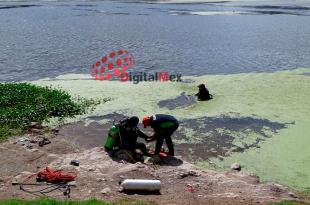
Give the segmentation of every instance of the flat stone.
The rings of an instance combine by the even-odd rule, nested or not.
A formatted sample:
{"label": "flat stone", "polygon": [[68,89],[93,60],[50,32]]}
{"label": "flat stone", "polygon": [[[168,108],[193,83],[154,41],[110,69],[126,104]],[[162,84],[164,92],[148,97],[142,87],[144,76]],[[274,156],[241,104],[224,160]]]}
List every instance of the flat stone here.
{"label": "flat stone", "polygon": [[43,134],[43,131],[40,129],[33,128],[32,130],[31,128],[31,132],[38,134]]}
{"label": "flat stone", "polygon": [[232,163],[230,167],[233,171],[234,170],[240,171],[241,169],[241,165],[238,163],[234,163],[233,164]]}
{"label": "flat stone", "polygon": [[31,122],[31,125],[29,125],[33,128],[38,129],[43,129],[43,127],[41,123],[39,122]]}
{"label": "flat stone", "polygon": [[111,192],[111,190],[108,186],[106,189],[105,187],[102,191],[101,189],[101,194],[107,194]]}
{"label": "flat stone", "polygon": [[106,179],[104,178],[97,178],[97,181],[100,182],[106,181]]}
{"label": "flat stone", "polygon": [[290,192],[288,193],[290,197],[297,198],[297,196],[292,192]]}

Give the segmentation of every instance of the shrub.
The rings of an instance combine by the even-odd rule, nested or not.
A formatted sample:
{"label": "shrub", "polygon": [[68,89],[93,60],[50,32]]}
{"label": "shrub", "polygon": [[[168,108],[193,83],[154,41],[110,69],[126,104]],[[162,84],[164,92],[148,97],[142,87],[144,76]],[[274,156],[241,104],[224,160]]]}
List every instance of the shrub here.
{"label": "shrub", "polygon": [[[41,122],[48,121],[50,118],[55,117],[61,121],[65,118],[86,113],[89,109],[93,109],[95,105],[101,103],[101,101],[91,99],[89,100],[82,98],[73,99],[70,94],[62,90],[50,87],[42,87],[26,83],[0,83],[0,140],[21,132],[21,131],[26,129],[32,122]],[[107,98],[102,101],[107,101]]]}

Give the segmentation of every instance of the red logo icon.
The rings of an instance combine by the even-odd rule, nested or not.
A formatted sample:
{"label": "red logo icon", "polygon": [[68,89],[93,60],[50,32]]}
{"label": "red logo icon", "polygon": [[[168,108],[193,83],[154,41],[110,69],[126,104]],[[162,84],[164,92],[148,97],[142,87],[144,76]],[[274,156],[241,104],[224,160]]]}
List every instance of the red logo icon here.
{"label": "red logo icon", "polygon": [[127,69],[133,67],[135,63],[134,58],[127,50],[121,50],[117,51],[113,51],[107,55],[103,56],[100,60],[91,65],[91,76],[96,80],[109,80],[114,79],[121,78],[121,76],[128,76]]}

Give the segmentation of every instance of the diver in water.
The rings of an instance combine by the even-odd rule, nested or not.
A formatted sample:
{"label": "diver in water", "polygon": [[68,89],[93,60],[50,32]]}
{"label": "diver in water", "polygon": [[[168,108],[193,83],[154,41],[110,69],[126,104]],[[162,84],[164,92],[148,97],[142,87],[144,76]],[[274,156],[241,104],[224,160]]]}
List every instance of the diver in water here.
{"label": "diver in water", "polygon": [[213,96],[210,94],[208,89],[206,88],[205,84],[200,84],[199,86],[198,84],[199,91],[196,95],[199,101],[207,101],[213,99]]}

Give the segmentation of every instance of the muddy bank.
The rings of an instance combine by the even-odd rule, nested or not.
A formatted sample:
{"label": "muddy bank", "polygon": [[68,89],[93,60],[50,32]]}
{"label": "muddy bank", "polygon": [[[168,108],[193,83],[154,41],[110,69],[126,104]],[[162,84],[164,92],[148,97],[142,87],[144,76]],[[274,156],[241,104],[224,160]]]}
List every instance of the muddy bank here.
{"label": "muddy bank", "polygon": [[[34,144],[34,149],[38,151],[29,150],[16,139],[11,139],[7,142],[1,143],[0,155],[1,159],[6,162],[6,166],[0,166],[0,199],[15,198],[33,199],[40,196],[27,193],[22,191],[16,186],[11,185],[12,180],[22,181],[23,179],[31,174],[40,170],[45,166],[49,166],[55,169],[60,169],[74,171],[78,173],[77,181],[77,186],[71,190],[71,198],[77,200],[95,197],[99,199],[112,200],[116,200],[122,198],[131,198],[148,201],[152,201],[161,204],[206,204],[207,201],[210,204],[265,204],[286,199],[293,199],[294,194],[284,187],[280,185],[272,183],[266,184],[260,184],[258,178],[249,176],[241,172],[237,173],[228,173],[203,170],[179,158],[167,158],[162,161],[161,165],[143,164],[142,163],[130,164],[123,162],[118,162],[110,158],[106,152],[100,147],[89,149],[79,149],[72,144],[64,141],[61,136],[43,136],[49,138],[52,143],[40,148]],[[130,194],[119,192],[119,187],[118,182],[126,178],[153,179],[157,179],[161,180],[162,186],[160,193],[156,194],[140,193]],[[55,191],[47,195],[59,199],[64,199],[62,192]],[[69,165],[72,159],[78,160],[81,163],[79,167]],[[32,140],[37,136],[26,136]],[[188,189],[189,185],[193,187],[192,191]],[[183,163],[174,163],[181,160]]]}
{"label": "muddy bank", "polygon": [[[229,155],[234,152],[243,152],[248,149],[255,147],[259,147],[259,143],[269,138],[280,129],[286,128],[288,124],[282,123],[272,122],[266,119],[265,120],[246,117],[248,118],[235,118],[227,116],[220,117],[208,117],[184,120],[180,121],[180,127],[173,136],[173,140],[175,145],[176,154],[181,156],[185,159],[192,162],[199,160],[207,160],[213,157],[217,157],[221,158]],[[109,130],[113,124],[126,117],[125,115],[115,113],[101,116],[91,116],[86,118],[93,121],[89,123],[82,121],[65,125],[60,128],[59,135],[64,139],[73,143],[81,148],[87,149],[105,145],[104,144]],[[140,126],[141,130],[150,135],[152,134],[152,129],[143,129],[141,125]],[[255,133],[258,138],[250,138],[249,135]],[[104,123],[100,122],[105,119]]]}

